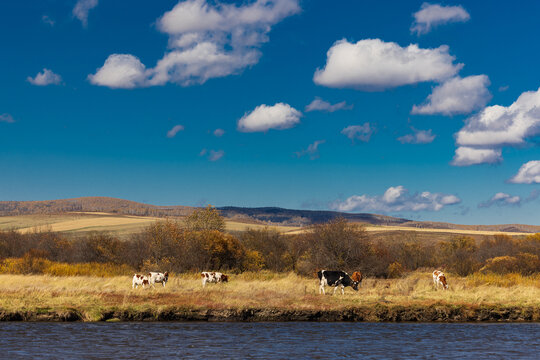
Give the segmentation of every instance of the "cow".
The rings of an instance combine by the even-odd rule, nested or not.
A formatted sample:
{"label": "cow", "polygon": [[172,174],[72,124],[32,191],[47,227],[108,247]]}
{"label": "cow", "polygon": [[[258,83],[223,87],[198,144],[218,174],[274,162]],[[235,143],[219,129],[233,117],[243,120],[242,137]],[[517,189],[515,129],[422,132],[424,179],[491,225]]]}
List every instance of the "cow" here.
{"label": "cow", "polygon": [[201,275],[203,289],[208,281],[209,284],[210,283],[228,282],[228,276],[219,272],[202,272]]}
{"label": "cow", "polygon": [[132,280],[132,288],[138,288],[139,285],[142,285],[143,289],[146,285],[149,285],[149,280],[148,276],[144,275],[137,274],[135,273]]}
{"label": "cow", "polygon": [[161,283],[164,288],[168,280],[169,273],[167,272],[163,273],[159,272],[149,272],[147,276],[148,276],[149,282],[150,285],[155,288],[155,283]]}
{"label": "cow", "polygon": [[360,285],[363,279],[363,276],[361,272],[356,272],[356,271],[352,273],[351,279],[354,281],[358,282],[359,286]]}
{"label": "cow", "polygon": [[433,279],[436,289],[438,289],[439,285],[441,285],[444,291],[448,289],[448,285],[446,279],[446,278],[443,272],[438,270],[435,270],[433,273]]}
{"label": "cow", "polygon": [[344,287],[350,286],[356,291],[358,291],[358,286],[359,282],[352,279],[346,272],[340,271],[334,271],[322,270],[317,273],[320,282],[319,293],[325,294],[324,286],[334,286],[334,295],[338,287],[341,287],[342,296],[344,293]]}

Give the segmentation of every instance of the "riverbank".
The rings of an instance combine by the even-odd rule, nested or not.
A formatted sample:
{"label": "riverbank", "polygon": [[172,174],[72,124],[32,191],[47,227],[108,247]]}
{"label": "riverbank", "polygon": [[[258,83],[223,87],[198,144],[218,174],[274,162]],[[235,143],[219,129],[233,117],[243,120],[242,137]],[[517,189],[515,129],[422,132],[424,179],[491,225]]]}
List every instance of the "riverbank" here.
{"label": "riverbank", "polygon": [[416,272],[402,279],[389,280],[377,279],[366,279],[357,293],[347,287],[345,295],[332,295],[329,287],[326,295],[318,295],[317,279],[301,277],[293,274],[268,273],[232,275],[230,283],[222,284],[209,284],[204,290],[196,274],[172,276],[166,288],[144,289],[131,289],[131,278],[126,276],[106,278],[76,276],[72,277],[55,277],[39,275],[0,275],[0,321],[346,321],[475,322],[479,321],[516,322],[540,321],[540,284],[537,277],[480,277],[456,278],[449,276],[450,290],[434,290],[429,273]]}

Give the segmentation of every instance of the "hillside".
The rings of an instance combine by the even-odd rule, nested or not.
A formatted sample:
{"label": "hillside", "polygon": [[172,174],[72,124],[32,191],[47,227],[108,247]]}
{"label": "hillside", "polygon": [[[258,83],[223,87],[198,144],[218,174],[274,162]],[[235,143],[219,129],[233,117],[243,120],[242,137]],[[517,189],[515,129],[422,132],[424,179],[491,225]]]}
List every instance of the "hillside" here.
{"label": "hillside", "polygon": [[[376,226],[375,230],[388,231],[388,229],[403,230],[411,229],[424,230],[438,229],[453,232],[460,229],[464,232],[493,232],[518,233],[533,233],[540,232],[540,226],[519,224],[481,225],[464,225],[441,222],[417,221],[383,215],[363,213],[347,213],[331,211],[297,210],[272,207],[249,208],[228,206],[218,208],[234,230],[242,228],[249,224],[253,227],[264,225],[287,227],[302,227],[317,223],[325,222],[338,217],[343,217],[350,221]],[[182,217],[190,214],[196,208],[187,206],[159,206],[121,199],[106,197],[83,197],[79,198],[41,201],[0,201],[0,216],[4,217],[13,216],[44,215],[48,216],[71,213],[86,213],[123,216],[160,218],[167,217]],[[140,226],[148,221],[123,218],[117,225],[124,224],[128,221],[132,224],[136,223]],[[44,223],[50,224],[48,220]]]}
{"label": "hillside", "polygon": [[39,201],[0,201],[0,216],[41,214],[56,214],[68,212],[102,212],[127,215],[163,217],[172,216],[184,216],[190,214],[194,207],[182,206],[159,206],[146,204],[127,200],[108,197],[82,197],[80,198]]}

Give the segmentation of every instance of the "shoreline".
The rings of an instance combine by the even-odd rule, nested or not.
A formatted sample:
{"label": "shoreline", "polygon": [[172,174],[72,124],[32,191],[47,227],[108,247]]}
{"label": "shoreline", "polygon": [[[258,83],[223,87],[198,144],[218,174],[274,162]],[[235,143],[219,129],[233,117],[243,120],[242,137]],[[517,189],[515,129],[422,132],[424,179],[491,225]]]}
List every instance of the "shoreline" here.
{"label": "shoreline", "polygon": [[490,306],[486,305],[476,306],[441,304],[422,306],[415,305],[409,306],[398,305],[390,306],[380,304],[373,306],[365,306],[335,310],[277,309],[268,308],[220,309],[164,307],[157,309],[148,308],[144,309],[122,308],[113,307],[103,309],[91,316],[86,312],[73,308],[63,310],[7,311],[0,309],[0,322],[20,321],[25,322],[111,322],[115,321],[126,322],[142,321],[153,322],[166,322],[170,321],[183,322],[199,321],[204,322],[337,322],[412,322],[455,323],[476,322],[480,323],[493,322],[499,323],[540,322],[540,307],[496,306]]}

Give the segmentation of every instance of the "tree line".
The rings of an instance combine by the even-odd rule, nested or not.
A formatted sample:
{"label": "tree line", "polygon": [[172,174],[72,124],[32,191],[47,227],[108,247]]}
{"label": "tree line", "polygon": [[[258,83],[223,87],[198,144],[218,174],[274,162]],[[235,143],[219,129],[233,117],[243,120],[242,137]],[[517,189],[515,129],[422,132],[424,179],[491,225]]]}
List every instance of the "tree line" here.
{"label": "tree line", "polygon": [[361,226],[340,218],[312,226],[304,233],[293,235],[285,235],[268,228],[258,230],[254,229],[233,234],[225,232],[225,221],[214,207],[194,211],[184,222],[169,220],[159,221],[124,240],[108,233],[98,232],[76,237],[53,232],[41,232],[22,234],[15,231],[0,232],[0,263],[9,258],[20,258],[31,264],[31,259],[42,259],[69,264],[94,263],[110,264],[139,271],[157,270],[180,272],[209,270],[237,272],[267,270],[278,272],[294,271],[299,274],[312,275],[319,269],[341,269],[347,271],[360,271],[367,276],[391,278],[398,277],[409,271],[430,268],[438,268],[464,276],[479,271],[483,272],[532,274],[540,272],[540,233],[517,239],[504,235],[486,236],[481,242],[466,236],[458,236],[437,243],[416,240],[413,235],[398,235],[391,239],[374,241]]}

